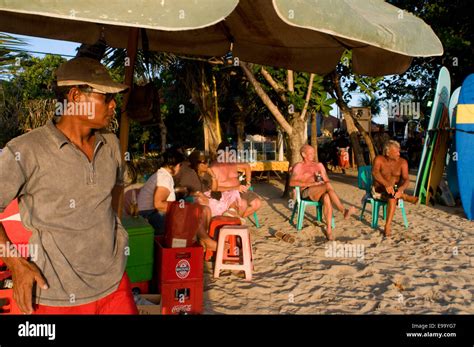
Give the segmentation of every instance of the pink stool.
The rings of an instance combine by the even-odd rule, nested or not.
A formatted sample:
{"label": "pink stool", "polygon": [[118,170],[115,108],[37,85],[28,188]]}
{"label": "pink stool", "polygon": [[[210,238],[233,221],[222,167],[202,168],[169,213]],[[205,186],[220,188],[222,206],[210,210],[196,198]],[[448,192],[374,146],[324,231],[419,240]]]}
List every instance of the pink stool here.
{"label": "pink stool", "polygon": [[[247,226],[235,226],[224,226],[220,229],[218,239],[217,253],[215,263],[214,274],[214,278],[218,278],[221,270],[229,270],[244,271],[246,280],[251,282],[252,276],[252,270],[253,266],[252,261],[252,250],[250,240],[250,235]],[[240,257],[238,253],[236,257],[231,258],[225,253],[225,242],[228,236],[240,237],[242,246],[241,250],[242,254],[242,264],[240,264]],[[223,263],[226,261],[234,261],[232,264]],[[236,265],[235,261],[239,262]]]}

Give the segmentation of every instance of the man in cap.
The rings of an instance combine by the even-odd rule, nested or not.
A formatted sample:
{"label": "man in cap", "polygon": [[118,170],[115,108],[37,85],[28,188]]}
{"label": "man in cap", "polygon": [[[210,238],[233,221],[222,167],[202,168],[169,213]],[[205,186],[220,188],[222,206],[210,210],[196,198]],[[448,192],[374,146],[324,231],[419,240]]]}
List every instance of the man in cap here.
{"label": "man in cap", "polygon": [[[26,314],[137,314],[137,309],[131,294],[130,282],[125,272],[128,237],[117,216],[118,207],[122,189],[124,167],[120,152],[118,139],[114,134],[103,130],[111,123],[116,105],[114,95],[126,90],[127,86],[114,82],[103,65],[93,59],[81,57],[65,62],[56,70],[58,101],[58,109],[62,113],[58,121],[51,120],[46,125],[11,140],[0,154],[0,213],[13,199],[18,198],[22,222],[32,233],[29,247],[35,247],[35,259],[12,257],[3,259],[12,273],[14,285],[14,297],[21,311]],[[0,222],[0,245],[10,243]]]}

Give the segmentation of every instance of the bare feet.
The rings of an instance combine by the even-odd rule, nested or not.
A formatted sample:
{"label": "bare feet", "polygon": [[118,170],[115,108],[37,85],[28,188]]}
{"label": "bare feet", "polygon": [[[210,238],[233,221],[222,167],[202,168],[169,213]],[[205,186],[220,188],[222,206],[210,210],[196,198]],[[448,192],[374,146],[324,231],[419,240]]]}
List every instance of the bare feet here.
{"label": "bare feet", "polygon": [[416,204],[418,202],[419,198],[416,196],[414,196],[406,194],[402,194],[401,198],[405,201],[410,202],[408,203]]}
{"label": "bare feet", "polygon": [[246,224],[246,220],[245,218],[240,216],[238,212],[233,208],[229,208],[229,209],[221,215],[226,216],[227,216],[235,218],[239,218],[241,222],[242,225],[244,225]]}
{"label": "bare feet", "polygon": [[331,230],[329,228],[326,232],[325,230],[324,233],[328,241],[334,241],[335,239],[335,237],[333,235]]}
{"label": "bare feet", "polygon": [[388,238],[391,236],[391,226],[387,226],[386,224],[384,231],[384,235],[387,239]]}
{"label": "bare feet", "polygon": [[346,220],[350,218],[350,216],[354,214],[356,212],[356,208],[354,206],[350,206],[352,207],[349,207],[349,209],[345,209],[344,215],[344,219]]}

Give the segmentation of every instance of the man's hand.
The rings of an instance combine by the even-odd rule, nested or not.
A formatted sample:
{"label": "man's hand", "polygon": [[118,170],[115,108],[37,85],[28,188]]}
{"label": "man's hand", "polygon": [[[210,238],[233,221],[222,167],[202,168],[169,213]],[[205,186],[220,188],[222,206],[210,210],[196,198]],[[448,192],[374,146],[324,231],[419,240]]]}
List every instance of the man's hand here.
{"label": "man's hand", "polygon": [[248,189],[249,187],[250,186],[240,185],[238,190],[242,193],[247,192]]}
{"label": "man's hand", "polygon": [[27,314],[33,314],[32,293],[34,283],[36,282],[38,286],[45,290],[49,288],[38,267],[34,264],[22,258],[18,258],[14,264],[8,265],[12,273],[12,277],[14,285],[13,288],[13,297],[22,313]]}
{"label": "man's hand", "polygon": [[395,199],[399,199],[402,198],[402,197],[404,194],[403,190],[399,190],[395,193],[394,197]]}
{"label": "man's hand", "polygon": [[317,182],[309,184],[308,187],[316,186],[320,186],[326,184],[326,182],[322,181],[318,182]]}
{"label": "man's hand", "polygon": [[197,196],[197,202],[201,205],[209,205],[209,198],[203,194],[201,193],[200,192]]}
{"label": "man's hand", "polygon": [[388,186],[390,187],[386,187],[386,189],[387,193],[391,195],[395,195],[395,191],[393,186]]}

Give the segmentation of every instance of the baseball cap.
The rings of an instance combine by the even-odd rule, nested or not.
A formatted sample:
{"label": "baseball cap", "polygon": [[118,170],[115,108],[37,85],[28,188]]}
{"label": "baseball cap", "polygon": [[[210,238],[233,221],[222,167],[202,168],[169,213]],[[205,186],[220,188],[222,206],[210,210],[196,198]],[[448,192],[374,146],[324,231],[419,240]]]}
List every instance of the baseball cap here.
{"label": "baseball cap", "polygon": [[119,93],[128,89],[128,86],[114,81],[112,79],[106,68],[98,61],[94,59],[85,57],[78,57],[68,61],[59,66],[55,73],[58,86],[64,86],[87,85],[95,89],[99,92],[106,93]]}

